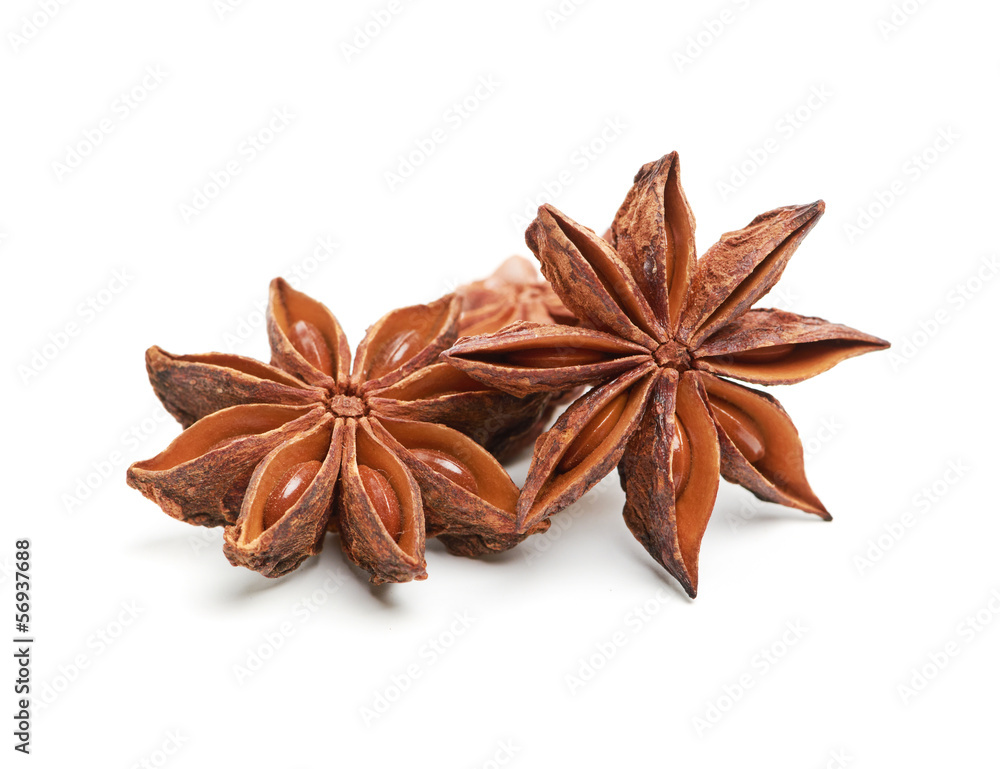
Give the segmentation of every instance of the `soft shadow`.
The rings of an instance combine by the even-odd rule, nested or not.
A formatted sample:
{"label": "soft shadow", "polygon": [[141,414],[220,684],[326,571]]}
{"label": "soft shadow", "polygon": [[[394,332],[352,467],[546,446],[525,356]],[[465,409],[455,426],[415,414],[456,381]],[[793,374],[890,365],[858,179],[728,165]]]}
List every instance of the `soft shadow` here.
{"label": "soft shadow", "polygon": [[758,523],[762,524],[793,520],[802,521],[813,521],[817,523],[827,523],[829,522],[817,515],[792,508],[784,508],[776,505],[774,510],[769,510],[756,515],[745,521],[749,526]]}
{"label": "soft shadow", "polygon": [[[292,572],[277,578],[269,578],[237,566],[239,574],[233,575],[239,582],[219,585],[212,593],[212,600],[228,606],[245,602],[272,591],[286,590],[290,596],[306,596],[317,589],[322,589],[329,572],[340,572],[346,577],[345,587],[352,583],[351,593],[367,593],[374,600],[369,605],[375,608],[394,610],[400,605],[393,583],[374,585],[369,582],[369,573],[349,561],[340,548],[338,539],[334,535],[326,541],[322,552],[305,560],[302,565]],[[226,561],[220,551],[219,556]]]}
{"label": "soft shadow", "polygon": [[[136,554],[160,557],[177,558],[178,556],[191,557],[197,555],[198,551],[194,550],[190,533],[183,535],[175,533],[162,535],[137,542],[131,548]],[[221,552],[222,540],[222,530],[219,528],[218,541],[218,547]],[[213,546],[210,541],[205,548]]]}
{"label": "soft shadow", "polygon": [[[394,589],[399,586],[394,583],[386,583],[379,585],[375,585],[368,582],[367,586],[369,594],[383,610],[395,610],[399,605],[397,598],[398,592]],[[357,569],[362,580],[367,582],[367,572]]]}
{"label": "soft shadow", "polygon": [[714,538],[739,538],[745,530],[760,530],[780,524],[784,525],[792,522],[803,523],[826,523],[826,521],[817,515],[774,503],[760,502],[761,507],[749,515],[742,514],[746,508],[738,504],[734,504],[719,508],[710,520],[708,534]]}
{"label": "soft shadow", "polygon": [[687,603],[692,603],[695,601],[686,592],[677,580],[666,571],[655,561],[650,562],[648,558],[645,567],[662,585]]}
{"label": "soft shadow", "polygon": [[[320,558],[309,558],[299,568],[289,574],[275,578],[271,578],[252,572],[255,578],[241,583],[224,598],[226,602],[245,600],[277,589],[288,588],[304,580],[309,579],[320,565]],[[244,572],[250,571],[237,566]]]}
{"label": "soft shadow", "polygon": [[519,550],[525,543],[522,543],[515,547],[501,552],[489,552],[474,556],[467,556],[450,552],[443,543],[436,539],[426,541],[426,552],[436,558],[439,556],[443,559],[461,559],[464,563],[473,565],[485,564],[491,567],[501,566],[509,568],[512,563],[523,561],[523,551]]}

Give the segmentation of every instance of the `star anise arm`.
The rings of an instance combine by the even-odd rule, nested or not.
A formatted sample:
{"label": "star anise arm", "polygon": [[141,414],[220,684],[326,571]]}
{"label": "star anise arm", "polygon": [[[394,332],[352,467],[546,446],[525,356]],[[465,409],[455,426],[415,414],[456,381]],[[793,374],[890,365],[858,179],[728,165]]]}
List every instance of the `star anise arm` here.
{"label": "star anise arm", "polygon": [[279,577],[297,568],[308,557],[320,552],[332,509],[335,485],[339,472],[344,420],[327,416],[316,426],[293,437],[275,449],[257,466],[247,488],[238,520],[226,529],[224,535],[224,553],[233,566],[243,566],[269,577]]}
{"label": "star anise arm", "polygon": [[487,278],[463,285],[455,291],[463,297],[464,309],[475,308],[494,301],[498,293],[504,293],[508,290],[537,284],[539,280],[537,269],[533,262],[523,256],[513,255],[503,261]]}
{"label": "star anise arm", "polygon": [[492,333],[515,321],[528,321],[542,324],[561,323],[567,325],[576,325],[577,321],[571,312],[564,307],[548,283],[540,276],[534,262],[520,256],[510,256],[488,278],[461,286],[455,291],[463,300],[462,313],[459,320],[459,336],[471,336]]}
{"label": "star anise arm", "polygon": [[255,468],[266,455],[296,434],[317,424],[325,412],[321,409],[263,404],[245,404],[223,409],[201,419],[181,433],[165,450],[153,458],[131,464],[127,473],[128,484],[156,503],[168,515],[189,523],[211,527],[235,523],[245,491]]}
{"label": "star anise arm", "polygon": [[489,277],[459,287],[456,292],[462,299],[462,313],[459,320],[459,336],[469,336],[493,332],[514,321],[519,319],[518,288],[539,280],[535,266],[524,257],[510,256]]}
{"label": "star anise arm", "polygon": [[367,419],[346,421],[345,425],[340,480],[338,487],[339,528],[343,550],[350,560],[369,573],[372,584],[426,579],[424,514],[419,486],[403,461],[377,437]]}
{"label": "star anise arm", "polygon": [[270,403],[290,405],[308,405],[321,399],[322,391],[304,384],[282,370],[249,358],[230,354],[212,353],[193,355],[174,355],[154,346],[146,351],[147,372],[154,391],[166,410],[186,428],[202,417],[228,407],[248,403]]}
{"label": "star anise arm", "polygon": [[511,325],[494,334],[461,339],[442,356],[447,362],[476,379],[498,389],[520,396],[540,392],[562,392],[578,386],[604,381],[649,359],[648,349],[606,333],[583,328],[554,325],[540,325],[523,322]]}
{"label": "star anise arm", "polygon": [[507,301],[497,301],[474,308],[463,310],[459,326],[459,336],[474,336],[493,332],[517,320],[517,307],[512,299]]}
{"label": "star anise arm", "polygon": [[678,155],[674,152],[641,167],[636,176],[633,185],[616,215],[610,231],[611,241],[621,259],[628,267],[637,284],[659,318],[668,320],[668,330],[671,334],[676,330],[682,307],[696,264],[695,241],[695,219],[681,185]]}
{"label": "star anise arm", "polygon": [[407,307],[390,312],[369,328],[355,355],[352,377],[354,387],[365,392],[392,385],[418,369],[435,361],[440,353],[453,343],[458,333],[458,321],[461,311],[461,299],[453,293],[431,303]]}
{"label": "star anise arm", "polygon": [[677,337],[691,348],[697,348],[711,335],[740,316],[777,283],[789,259],[824,211],[823,200],[811,204],[779,208],[760,215],[743,229],[726,234],[699,259],[681,315]]}
{"label": "star anise arm", "polygon": [[[544,322],[549,323],[553,323],[566,326],[576,326],[580,324],[580,320],[567,308],[563,304],[553,290],[549,295],[544,297],[540,301],[544,306],[547,317]],[[529,317],[525,319],[531,321],[535,318]]]}
{"label": "star anise arm", "polygon": [[697,594],[700,545],[716,499],[720,464],[719,443],[706,401],[706,394],[696,376],[688,372],[679,377],[675,371],[667,370],[658,379],[645,415],[622,457],[619,472],[626,499],[624,518],[633,535],[660,564],[679,581],[691,598]]}
{"label": "star anise arm", "polygon": [[565,306],[578,317],[596,328],[653,350],[667,334],[629,270],[609,244],[592,230],[577,223],[550,205],[539,207],[537,216],[525,233],[526,243],[539,260],[542,271]]}
{"label": "star anise arm", "polygon": [[722,450],[722,475],[728,480],[741,485],[762,499],[813,513],[827,520],[831,517],[811,488],[805,476],[803,449],[796,428],[777,400],[766,394],[702,372],[698,377],[706,389]]}
{"label": "star anise arm", "polygon": [[469,436],[499,459],[518,449],[542,431],[541,421],[551,399],[550,393],[541,393],[520,397],[492,388],[445,362],[441,362],[419,369],[390,387],[375,390],[368,395],[367,401],[374,412],[390,418],[441,423]]}
{"label": "star anise arm", "polygon": [[517,532],[515,511],[519,490],[499,463],[490,453],[469,438],[443,425],[405,420],[394,420],[380,416],[370,421],[377,436],[406,463],[421,489],[427,536],[444,535],[446,544],[469,538],[493,551],[506,550],[520,542],[526,536]]}
{"label": "star anise arm", "polygon": [[843,360],[865,353],[888,348],[889,342],[849,327],[776,309],[753,309],[714,334],[693,354],[695,368],[757,384],[789,384],[802,381],[828,370]]}
{"label": "star anise arm", "polygon": [[271,281],[267,319],[268,336],[272,352],[272,364],[316,386],[342,390],[349,381],[350,351],[346,336],[333,313],[323,304],[292,288],[281,277]]}
{"label": "star anise arm", "polygon": [[549,431],[539,438],[517,507],[519,531],[526,531],[539,522],[573,503],[614,469],[625,450],[629,437],[642,417],[652,387],[656,380],[656,366],[651,360],[596,388],[570,405]]}

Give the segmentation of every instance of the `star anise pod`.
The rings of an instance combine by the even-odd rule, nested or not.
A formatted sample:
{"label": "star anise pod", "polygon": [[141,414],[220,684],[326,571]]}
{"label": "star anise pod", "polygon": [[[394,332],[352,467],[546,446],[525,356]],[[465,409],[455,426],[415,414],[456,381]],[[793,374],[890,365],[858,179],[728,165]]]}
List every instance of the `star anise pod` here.
{"label": "star anise pod", "polygon": [[577,319],[561,302],[549,283],[540,277],[535,266],[523,257],[514,255],[508,258],[488,278],[458,287],[455,292],[463,299],[463,308],[459,323],[459,336],[470,336],[491,333],[515,321],[528,321],[545,324],[556,323],[567,325],[577,325]]}
{"label": "star anise pod", "polygon": [[424,537],[439,534],[452,551],[470,555],[510,547],[524,537],[515,532],[514,508],[519,491],[496,460],[471,438],[435,420],[471,421],[512,396],[494,392],[443,363],[428,366],[456,337],[461,301],[455,296],[389,313],[368,330],[351,365],[348,341],[334,315],[323,305],[277,279],[271,283],[267,324],[272,356],[271,365],[230,354],[172,355],[154,346],[146,353],[149,377],[157,396],[186,429],[163,453],[129,467],[128,482],[172,516],[193,524],[225,527],[224,550],[230,561],[273,577],[288,573],[321,549],[326,529],[338,530],[347,557],[369,572],[374,583],[425,578]]}
{"label": "star anise pod", "polygon": [[765,385],[801,382],[847,358],[889,346],[885,341],[844,326],[775,309],[749,309],[776,284],[792,254],[823,213],[823,202],[779,208],[756,217],[746,228],[726,234],[699,259],[695,254],[693,216],[681,186],[677,155],[671,154],[642,167],[612,224],[610,242],[546,204],[526,232],[527,242],[563,303],[593,329],[518,323],[491,335],[460,340],[445,356],[456,367],[485,383],[518,395],[588,384],[597,386],[572,404],[538,442],[517,510],[519,526],[529,527],[571,504],[616,466],[626,495],[624,517],[632,533],[693,597],[697,592],[699,547],[717,494],[719,473],[764,499],[830,518],[805,478],[802,447],[795,427],[776,399],[730,379]]}
{"label": "star anise pod", "polygon": [[[510,256],[487,278],[457,287],[455,293],[463,299],[462,311],[458,323],[460,336],[470,336],[494,332],[513,322],[522,320],[545,324],[577,325],[577,318],[564,307],[550,285],[539,273],[533,263],[520,256]],[[550,421],[556,405],[572,400],[581,391],[577,389],[564,393],[537,393],[517,399],[517,403],[500,403],[495,411],[505,419],[504,427],[480,441],[500,461],[510,460],[532,445]],[[477,432],[465,431],[479,439]]]}

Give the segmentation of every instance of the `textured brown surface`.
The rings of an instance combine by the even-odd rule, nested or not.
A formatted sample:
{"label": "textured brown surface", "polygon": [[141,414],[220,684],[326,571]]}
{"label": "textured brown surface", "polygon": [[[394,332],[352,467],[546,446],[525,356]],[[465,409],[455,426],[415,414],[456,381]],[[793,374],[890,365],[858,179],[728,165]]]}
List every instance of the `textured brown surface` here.
{"label": "textured brown surface", "polygon": [[[697,591],[700,542],[711,514],[717,490],[720,467],[719,450],[714,423],[704,403],[704,392],[695,375],[688,371],[679,377],[676,371],[665,369],[649,401],[647,415],[630,440],[619,467],[621,484],[626,493],[624,518],[631,531],[653,557],[671,573],[691,596]],[[678,424],[682,424],[690,443],[692,474],[679,496],[675,487],[673,469],[671,465],[673,443]]]}
{"label": "textured brown surface", "polygon": [[[617,464],[626,496],[624,515],[631,532],[693,597],[697,592],[699,546],[715,501],[719,473],[761,497],[829,517],[805,480],[801,444],[791,421],[773,398],[725,380],[720,375],[766,384],[798,382],[825,371],[846,358],[887,347],[889,343],[847,327],[776,310],[749,309],[774,286],[793,253],[824,211],[823,202],[779,208],[756,217],[746,228],[726,234],[699,259],[695,259],[694,218],[681,189],[678,157],[673,153],[641,168],[605,239],[546,204],[526,232],[526,240],[562,302],[580,318],[582,329],[510,327],[493,334],[460,341],[443,356],[466,374],[508,392],[523,394],[594,384],[539,440],[517,510],[520,527],[531,527],[576,500]],[[566,347],[607,350],[605,359],[580,365],[559,365]],[[629,396],[616,425],[601,421],[602,408],[625,391]],[[563,457],[585,444],[591,454],[570,469]]]}
{"label": "textured brown surface", "polygon": [[[324,415],[320,423],[311,429],[300,433],[271,452],[256,468],[247,488],[246,498],[253,501],[243,506],[239,519],[224,531],[224,552],[231,563],[249,568],[270,577],[280,576],[297,568],[304,559],[320,551],[331,512],[330,507],[341,464],[340,447],[343,441],[344,421]],[[289,465],[307,459],[317,459],[323,462],[321,469],[302,497],[273,525],[253,536],[247,530],[251,525],[259,530],[266,496],[258,490],[272,488],[276,476]]]}
{"label": "textured brown surface", "polygon": [[789,259],[826,209],[822,200],[811,204],[779,208],[758,216],[743,229],[727,233],[698,260],[682,310],[677,339],[693,349],[697,349],[708,336],[743,314],[778,282]]}
{"label": "textured brown surface", "polygon": [[[568,506],[596,484],[615,467],[624,452],[628,434],[636,427],[643,414],[644,400],[654,381],[655,367],[647,362],[645,366],[636,367],[602,387],[592,390],[569,406],[549,431],[539,438],[518,506],[518,517],[521,527],[529,527]],[[587,461],[567,472],[560,472],[559,463],[575,437],[585,429],[598,411],[615,397],[634,388],[634,396],[626,406],[616,431],[607,442],[597,447]]]}
{"label": "textured brown surface", "polygon": [[[152,347],[146,357],[154,392],[187,429],[159,456],[130,466],[127,481],[172,516],[198,525],[226,525],[224,550],[230,561],[273,577],[289,572],[321,548],[325,530],[339,530],[345,554],[371,575],[372,583],[425,579],[425,514],[430,514],[433,532],[448,536],[449,547],[456,550],[501,549],[514,545],[526,535],[513,525],[517,489],[487,450],[448,424],[463,428],[501,447],[535,422],[548,396],[534,396],[524,401],[491,389],[434,361],[456,338],[461,301],[455,296],[389,313],[369,329],[352,363],[349,347],[338,322],[326,307],[277,279],[271,285],[268,320],[273,365],[222,354],[175,356]],[[489,475],[487,498],[462,489],[413,457],[379,422],[383,418],[418,443],[421,437],[461,450],[453,459]],[[397,542],[383,524],[359,476],[359,462],[380,476],[399,504],[403,528]],[[280,484],[304,461],[321,468],[298,498],[269,526],[263,522],[269,497],[283,493]],[[322,356],[300,349],[302,324],[307,322],[306,336]],[[495,490],[507,489],[501,505]]]}
{"label": "textured brown surface", "polygon": [[[693,354],[695,368],[757,384],[790,384],[802,381],[826,371],[845,359],[886,347],[886,343],[882,340],[849,327],[776,309],[757,309],[750,311],[722,328],[706,340]],[[738,354],[784,344],[795,344],[795,349],[785,357],[766,363],[741,362]]]}
{"label": "textured brown surface", "polygon": [[[256,467],[270,452],[301,431],[312,427],[324,417],[322,409],[258,404],[246,404],[231,407],[206,417],[187,429],[162,452],[152,459],[134,463],[128,470],[128,483],[157,504],[169,515],[189,523],[212,527],[236,523],[245,490]],[[241,434],[245,435],[228,445],[216,447],[218,442]]]}
{"label": "textured brown surface", "polygon": [[367,397],[370,405],[382,416],[442,423],[470,437],[499,459],[509,456],[521,449],[526,440],[533,440],[541,430],[535,431],[550,410],[551,394],[537,393],[523,398],[485,386],[445,363],[441,362],[421,369],[398,384],[381,390]]}
{"label": "textured brown surface", "polygon": [[202,417],[228,407],[245,403],[267,403],[307,406],[316,402],[322,393],[286,373],[249,358],[221,353],[211,353],[203,355],[174,355],[154,346],[146,352],[147,372],[154,391],[168,412],[186,428]]}
{"label": "textured brown surface", "polygon": [[[560,392],[576,386],[600,382],[635,367],[648,353],[648,349],[613,336],[587,329],[517,322],[492,335],[460,339],[445,355],[445,360],[469,375],[499,390],[520,396],[541,392]],[[525,366],[510,366],[510,354],[525,350],[538,351],[542,357],[570,350],[592,352],[603,357],[599,362],[569,367]]]}
{"label": "textured brown surface", "polygon": [[543,324],[575,325],[577,321],[574,315],[565,308],[546,280],[542,279],[533,263],[521,256],[512,256],[503,262],[492,275],[484,279],[460,286],[455,293],[463,299],[462,313],[459,320],[459,336],[467,336],[491,333],[513,322],[526,321]]}
{"label": "textured brown surface", "polygon": [[[463,301],[459,324],[459,337],[492,333],[512,323],[527,322],[541,325],[558,324],[570,326],[579,324],[577,318],[564,306],[549,284],[539,273],[534,263],[521,256],[510,256],[489,277],[458,287],[455,292]],[[495,407],[479,411],[480,419],[461,424],[445,422],[476,439],[501,461],[512,459],[532,446],[551,418],[557,405],[568,402],[580,394],[580,387],[561,392],[535,393],[524,397],[508,396],[509,400]]]}

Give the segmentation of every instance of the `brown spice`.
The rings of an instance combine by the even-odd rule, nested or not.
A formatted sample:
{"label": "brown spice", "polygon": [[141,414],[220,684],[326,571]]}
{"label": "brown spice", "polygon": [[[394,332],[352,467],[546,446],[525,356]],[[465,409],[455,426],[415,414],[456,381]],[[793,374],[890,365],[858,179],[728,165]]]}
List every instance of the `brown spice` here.
{"label": "brown spice", "polygon": [[222,352],[178,357],[153,346],[147,353],[147,368],[155,393],[186,429],[163,453],[128,468],[128,482],[172,516],[193,524],[226,527],[224,550],[230,561],[273,577],[289,572],[321,549],[327,528],[339,530],[347,557],[369,572],[374,583],[425,578],[424,537],[439,535],[452,550],[469,555],[511,547],[526,536],[516,531],[515,508],[518,490],[497,461],[471,438],[437,420],[468,425],[506,404],[520,404],[512,395],[495,392],[435,359],[456,337],[461,301],[455,296],[391,312],[369,329],[351,365],[350,350],[339,323],[326,307],[277,279],[271,285],[268,313],[271,365]]}
{"label": "brown spice", "polygon": [[535,266],[525,258],[517,255],[508,258],[487,278],[460,287],[455,291],[463,300],[463,309],[459,321],[459,336],[468,336],[491,333],[513,322],[528,321],[544,324],[557,323],[567,325],[576,325],[578,319],[562,303],[549,284],[539,275]]}
{"label": "brown spice", "polygon": [[681,186],[677,155],[673,153],[641,168],[605,240],[547,204],[526,232],[526,240],[563,304],[591,328],[516,324],[493,334],[461,340],[443,356],[460,370],[485,383],[517,395],[557,391],[588,384],[596,387],[573,403],[538,443],[517,509],[519,525],[526,530],[573,502],[617,466],[626,498],[624,517],[633,534],[693,597],[697,592],[700,543],[715,502],[719,473],[764,499],[830,518],[805,478],[802,446],[792,422],[774,398],[723,377],[761,384],[789,384],[814,376],[850,357],[889,347],[885,341],[844,326],[773,309],[749,309],[776,284],[789,258],[825,210],[822,202],[776,209],[755,218],[746,228],[726,234],[699,259],[695,259],[694,219]]}
{"label": "brown spice", "polygon": [[[533,263],[520,256],[510,256],[489,277],[459,287],[456,292],[463,300],[463,308],[459,320],[459,337],[491,333],[513,323],[525,321],[541,324],[577,325],[579,321],[561,302],[549,283],[541,276]],[[546,392],[520,395],[520,408],[512,404],[505,404],[496,412],[509,417],[507,425],[481,442],[501,461],[507,461],[531,447],[550,421],[556,406],[572,401],[581,391],[578,387],[562,393]]]}

